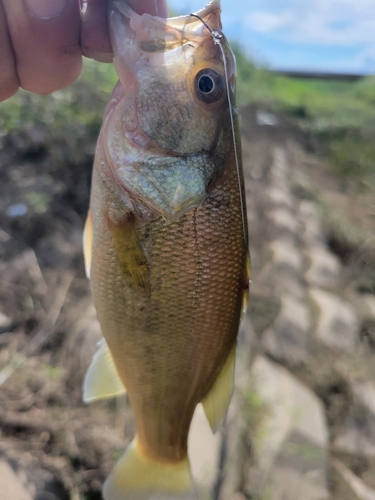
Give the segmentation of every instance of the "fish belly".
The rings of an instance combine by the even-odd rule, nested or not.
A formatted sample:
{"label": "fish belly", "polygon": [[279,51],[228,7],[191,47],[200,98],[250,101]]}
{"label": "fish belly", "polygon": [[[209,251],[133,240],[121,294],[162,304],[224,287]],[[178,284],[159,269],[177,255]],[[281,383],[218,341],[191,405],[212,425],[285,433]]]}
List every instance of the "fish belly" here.
{"label": "fish belly", "polygon": [[[201,205],[168,225],[161,219],[134,229],[147,262],[147,282],[143,288],[135,287],[121,267],[116,246],[108,222],[107,206],[104,195],[92,197],[93,239],[91,276],[93,296],[100,323],[120,377],[126,387],[130,401],[135,413],[139,445],[147,457],[173,462],[186,458],[188,433],[195,406],[208,393],[235,344],[242,304],[244,270],[246,266],[246,248],[244,242],[241,207],[239,201],[237,178],[233,175],[223,176],[222,183],[214,187]],[[105,188],[99,175],[94,174],[93,194],[100,192]]]}

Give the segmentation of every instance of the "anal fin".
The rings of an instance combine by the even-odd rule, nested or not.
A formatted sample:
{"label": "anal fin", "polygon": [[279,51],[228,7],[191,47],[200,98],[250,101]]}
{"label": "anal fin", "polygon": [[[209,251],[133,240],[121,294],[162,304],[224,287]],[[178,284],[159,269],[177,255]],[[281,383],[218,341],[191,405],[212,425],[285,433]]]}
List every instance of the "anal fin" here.
{"label": "anal fin", "polygon": [[214,433],[223,423],[229,406],[233,391],[234,379],[234,371],[235,363],[236,345],[234,345],[220,373],[211,389],[202,401],[203,406],[208,420],[212,430]]}
{"label": "anal fin", "polygon": [[118,374],[111,354],[106,341],[102,338],[99,348],[93,357],[84,379],[83,392],[83,401],[86,403],[97,400],[111,398],[125,393],[126,389]]}

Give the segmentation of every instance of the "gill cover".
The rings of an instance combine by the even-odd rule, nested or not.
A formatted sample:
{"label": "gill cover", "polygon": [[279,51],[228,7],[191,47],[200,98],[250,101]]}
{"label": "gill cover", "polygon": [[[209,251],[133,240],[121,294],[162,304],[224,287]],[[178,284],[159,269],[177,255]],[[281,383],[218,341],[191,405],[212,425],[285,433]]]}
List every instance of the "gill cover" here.
{"label": "gill cover", "polygon": [[[145,14],[141,16],[132,11],[125,0],[114,0],[111,5],[109,16],[111,40],[114,52],[114,65],[119,76],[122,92],[117,92],[116,103],[108,115],[105,125],[105,155],[118,186],[122,186],[127,196],[135,205],[134,211],[143,218],[154,219],[161,216],[167,221],[175,220],[190,209],[199,206],[207,194],[209,185],[218,170],[217,164],[225,157],[226,151],[217,151],[216,147],[223,131],[223,124],[228,115],[227,89],[223,58],[220,47],[213,40],[210,30],[221,30],[219,0],[214,0],[198,13],[200,19],[191,15],[168,19],[163,19]],[[227,54],[227,67],[229,76],[235,75],[233,58]]]}

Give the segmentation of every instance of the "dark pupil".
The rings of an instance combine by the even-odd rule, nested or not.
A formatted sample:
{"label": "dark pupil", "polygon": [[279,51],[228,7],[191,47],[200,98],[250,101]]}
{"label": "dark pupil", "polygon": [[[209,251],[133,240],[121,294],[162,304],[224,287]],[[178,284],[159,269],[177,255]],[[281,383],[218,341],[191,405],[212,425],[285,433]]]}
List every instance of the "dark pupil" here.
{"label": "dark pupil", "polygon": [[212,79],[208,76],[202,76],[199,80],[198,87],[199,85],[199,90],[203,93],[208,93],[212,91],[214,86],[214,83]]}

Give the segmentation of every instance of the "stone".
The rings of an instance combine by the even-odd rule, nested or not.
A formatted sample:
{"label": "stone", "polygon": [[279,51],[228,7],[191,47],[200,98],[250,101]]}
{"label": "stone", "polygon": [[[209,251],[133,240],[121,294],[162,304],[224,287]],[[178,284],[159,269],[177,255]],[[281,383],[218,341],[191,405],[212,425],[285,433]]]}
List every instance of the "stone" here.
{"label": "stone", "polygon": [[13,321],[12,319],[0,311],[0,334],[6,332],[8,332],[11,327],[12,327]]}
{"label": "stone", "polygon": [[91,300],[83,300],[79,305],[80,316],[74,321],[71,329],[64,345],[64,349],[61,353],[62,358],[61,360],[67,371],[65,382],[71,391],[77,394],[77,399],[80,400],[82,396],[80,386],[77,387],[77,380],[83,380],[84,376],[97,349],[98,344],[103,337],[100,325],[97,317],[95,308]]}
{"label": "stone", "polygon": [[275,147],[273,151],[273,159],[270,171],[270,184],[278,186],[288,191],[289,187],[287,180],[287,173],[288,169],[286,153],[284,148]]}
{"label": "stone", "polygon": [[319,216],[317,208],[315,203],[307,200],[304,200],[300,202],[300,213],[302,217],[306,220],[318,220]]}
{"label": "stone", "polygon": [[223,427],[219,430],[220,436],[220,446],[216,460],[217,470],[217,474],[213,487],[210,491],[211,494],[202,498],[220,498],[220,500],[240,500],[241,494],[237,491],[238,487],[238,480],[243,461],[239,445],[242,439],[242,430],[244,425],[243,402],[243,395],[247,388],[249,380],[249,365],[256,349],[255,340],[255,336],[250,317],[246,313],[241,325],[236,355],[235,378],[235,383],[233,395]]}
{"label": "stone", "polygon": [[280,188],[279,186],[270,186],[265,193],[268,198],[273,205],[279,206],[279,205],[288,207],[290,209],[294,208],[293,207],[292,197],[289,190]]}
{"label": "stone", "polygon": [[297,248],[287,239],[282,239],[280,240],[274,241],[270,244],[270,248],[273,253],[273,261],[276,268],[281,269],[289,269],[297,273],[302,273],[302,260],[301,255]]}
{"label": "stone", "polygon": [[305,275],[307,282],[311,285],[324,288],[332,288],[337,286],[338,280],[341,270],[341,265],[339,259],[331,253],[322,245],[317,245],[308,249],[307,254],[310,260],[310,266]]}
{"label": "stone", "polygon": [[375,417],[375,386],[372,382],[361,380],[352,377],[348,380],[350,380],[351,389],[355,399],[362,405],[369,409]]}
{"label": "stone", "polygon": [[262,110],[258,110],[256,114],[256,123],[261,126],[276,126],[279,124],[279,120],[277,116],[274,114],[267,111]]}
{"label": "stone", "polygon": [[273,254],[272,278],[276,292],[281,295],[287,294],[299,299],[302,300],[305,294],[305,289],[303,281],[302,266],[303,268],[302,258],[301,254],[290,239],[283,238],[272,242],[270,248]]}
{"label": "stone", "polygon": [[280,147],[275,147],[273,151],[273,155],[272,170],[280,172],[284,177],[288,169],[287,164],[286,152],[284,148]]}
{"label": "stone", "polygon": [[333,443],[334,451],[359,456],[364,455],[369,458],[375,459],[375,385],[371,382],[357,379],[353,377],[348,378],[353,399],[348,417],[345,423],[345,428],[335,439]]}
{"label": "stone", "polygon": [[275,469],[272,474],[272,480],[275,485],[272,490],[272,500],[317,500],[330,499],[330,497],[327,489],[325,477],[321,475],[321,470],[315,471],[314,470],[304,473],[291,467],[282,467],[280,466]]}
{"label": "stone", "polygon": [[270,220],[275,226],[278,230],[287,231],[293,235],[296,235],[298,231],[298,222],[292,212],[288,208],[276,207],[269,211],[268,216]]}
{"label": "stone", "polygon": [[[193,479],[201,498],[210,498],[214,488],[220,481],[220,490],[222,498],[229,498],[234,494],[237,484],[237,476],[238,464],[236,443],[238,442],[238,432],[241,427],[242,411],[239,394],[248,382],[248,369],[251,353],[254,348],[255,336],[249,315],[247,313],[241,323],[236,356],[234,393],[228,411],[224,425],[214,434],[212,432],[204,412],[202,405],[198,405],[194,414],[188,440],[189,457]],[[220,479],[224,469],[225,477]]]}
{"label": "stone", "polygon": [[319,341],[324,345],[329,348],[345,351],[351,350],[356,344],[359,327],[357,316],[353,308],[350,303],[333,294],[317,288],[310,288],[310,294],[318,309],[316,335]]}
{"label": "stone", "polygon": [[322,245],[324,241],[322,229],[321,227],[319,214],[315,203],[308,201],[302,201],[300,204],[300,217],[304,224],[303,238],[306,244],[311,246],[316,245]]}
{"label": "stone", "polygon": [[321,500],[329,498],[326,480],[326,470],[328,439],[328,432],[323,405],[319,398],[303,385],[285,369],[261,356],[257,356],[251,370],[253,389],[264,404],[259,435],[252,435],[254,464],[250,469],[246,487],[255,497],[263,495],[267,491],[271,498],[294,500],[302,498],[306,500]]}
{"label": "stone", "polygon": [[[374,428],[374,422],[372,422],[372,426],[367,424],[358,426],[356,419],[351,416],[347,419],[346,426],[346,430],[336,438],[333,443],[333,448],[336,452],[354,455],[364,455],[368,457],[375,457]],[[369,417],[365,416],[366,420]],[[371,435],[367,434],[371,433]]]}
{"label": "stone", "polygon": [[332,467],[334,472],[335,488],[335,498],[342,500],[375,500],[375,490],[370,487],[360,478],[349,469],[344,463],[337,459],[332,459]]}
{"label": "stone", "polygon": [[288,295],[300,301],[305,300],[306,294],[306,289],[303,282],[302,276],[298,273],[294,273],[285,269],[278,269],[274,275],[273,280],[275,284],[275,290],[277,290],[280,296],[284,296]]}
{"label": "stone", "polygon": [[24,474],[16,473],[13,469],[7,462],[2,460],[0,463],[0,500],[33,500],[36,492],[34,487],[28,483]]}
{"label": "stone", "polygon": [[206,495],[211,492],[218,473],[218,464],[221,436],[220,432],[213,434],[210,427],[204,412],[203,406],[199,404],[196,409],[193,419],[189,435],[188,445],[190,464],[195,486],[202,496]]}
{"label": "stone", "polygon": [[311,323],[308,309],[304,303],[289,296],[281,296],[281,310],[274,323],[262,336],[262,343],[267,353],[275,359],[282,361],[289,365],[293,366],[306,360],[309,354],[309,333],[311,329]]}
{"label": "stone", "polygon": [[[243,465],[243,459],[241,451],[242,431],[244,425],[243,404],[243,390],[239,389],[236,376],[235,390],[232,399],[224,425],[220,431],[220,449],[218,449],[217,464],[218,466],[215,481],[209,495],[202,498],[220,498],[220,500],[225,500],[229,499],[234,500],[238,495],[237,488],[238,490],[240,472]],[[248,376],[246,381],[248,383]]]}
{"label": "stone", "polygon": [[361,297],[360,298],[364,303],[367,310],[366,312],[367,312],[368,317],[375,320],[375,296],[371,294],[363,294],[359,296]]}

